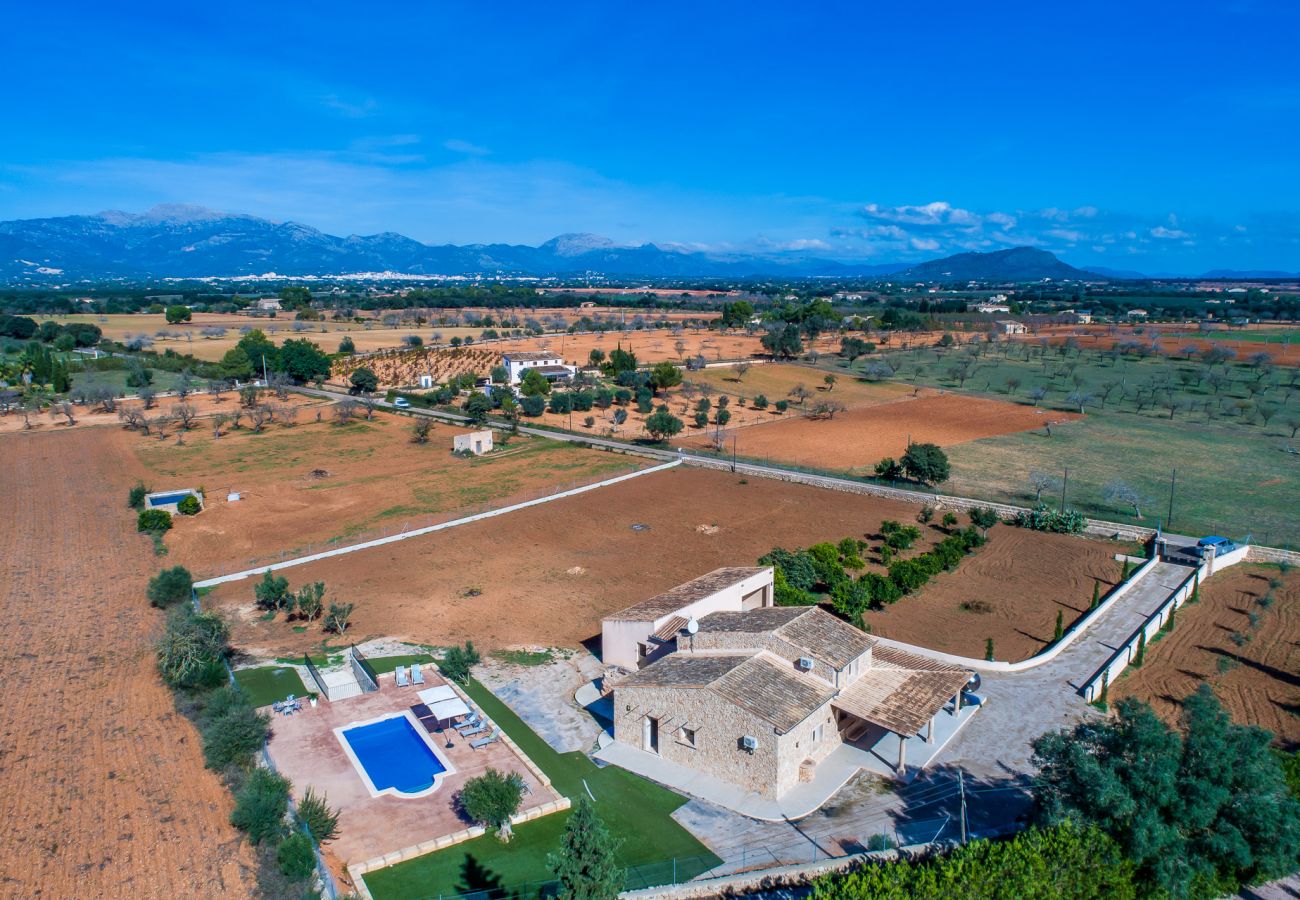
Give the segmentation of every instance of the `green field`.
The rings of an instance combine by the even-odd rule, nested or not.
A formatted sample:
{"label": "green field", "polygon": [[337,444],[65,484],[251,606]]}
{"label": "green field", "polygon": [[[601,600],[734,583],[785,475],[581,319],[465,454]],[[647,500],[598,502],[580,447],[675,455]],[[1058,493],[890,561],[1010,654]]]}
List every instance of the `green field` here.
{"label": "green field", "polygon": [[[599,767],[581,752],[560,753],[551,748],[508,707],[477,681],[464,686],[470,696],[549,777],[557,791],[574,800],[581,796],[592,796],[598,813],[614,835],[623,841],[618,852],[619,861],[628,868],[629,889],[665,883],[676,874],[681,881],[714,867],[721,861],[670,816],[672,812],[687,801],[683,797],[616,766]],[[376,900],[405,900],[504,888],[510,897],[524,898],[539,896],[551,875],[546,856],[558,847],[569,812],[547,816],[516,828],[513,840],[506,845],[490,834],[365,876],[365,882]]]}
{"label": "green field", "polygon": [[[952,478],[941,487],[944,492],[1021,505],[1033,503],[1030,473],[1038,470],[1063,479],[1068,466],[1067,502],[1093,517],[1137,523],[1132,507],[1106,498],[1106,485],[1119,479],[1139,494],[1142,523],[1152,526],[1167,519],[1171,478],[1176,468],[1172,531],[1191,534],[1216,533],[1275,546],[1300,547],[1300,517],[1296,513],[1296,498],[1300,496],[1300,456],[1287,450],[1300,447],[1300,369],[1256,367],[1242,361],[1217,362],[1054,348],[1018,343],[958,348],[896,351],[857,360],[852,369],[861,375],[883,360],[893,368],[892,380],[1032,404],[1035,389],[1045,389],[1039,407],[1077,412],[1082,400],[1085,419],[1055,427],[1050,438],[1040,429],[950,446]],[[821,366],[847,370],[845,361],[823,359]],[[1044,497],[1060,498],[1059,480]]]}
{"label": "green field", "polygon": [[308,691],[295,668],[287,666],[265,666],[256,668],[238,669],[234,671],[235,681],[247,696],[254,707],[263,707],[284,699],[291,694],[300,698],[308,696]]}

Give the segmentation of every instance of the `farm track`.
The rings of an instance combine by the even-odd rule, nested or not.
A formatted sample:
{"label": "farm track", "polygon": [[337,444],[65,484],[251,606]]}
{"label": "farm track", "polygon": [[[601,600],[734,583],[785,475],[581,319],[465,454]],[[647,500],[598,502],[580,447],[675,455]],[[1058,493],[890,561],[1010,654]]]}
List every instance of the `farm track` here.
{"label": "farm track", "polygon": [[157,565],[146,541],[134,532],[131,512],[124,507],[125,490],[139,472],[121,432],[109,429],[77,429],[70,432],[3,437],[4,465],[0,467],[0,557],[6,561],[0,604],[6,626],[2,643],[7,693],[0,712],[0,843],[5,861],[0,897],[236,897],[253,895],[254,856],[228,822],[232,800],[216,776],[204,769],[197,732],[174,708],[171,693],[156,677],[150,647],[163,619],[144,599],[146,577]]}

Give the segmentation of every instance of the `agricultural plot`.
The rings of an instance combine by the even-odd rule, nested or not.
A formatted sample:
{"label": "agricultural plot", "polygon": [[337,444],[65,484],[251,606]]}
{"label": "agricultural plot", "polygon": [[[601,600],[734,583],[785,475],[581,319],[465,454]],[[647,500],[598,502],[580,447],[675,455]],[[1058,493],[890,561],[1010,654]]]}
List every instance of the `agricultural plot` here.
{"label": "agricultural plot", "polygon": [[1300,571],[1282,575],[1276,566],[1239,565],[1220,572],[1201,585],[1199,602],[1179,609],[1173,630],[1149,645],[1142,668],[1131,668],[1109,689],[1112,700],[1133,696],[1150,703],[1163,718],[1176,722],[1181,702],[1203,682],[1209,683],[1236,721],[1258,725],[1274,733],[1279,743],[1291,750],[1300,746],[1300,621]]}
{"label": "agricultural plot", "polygon": [[[682,467],[459,528],[285,570],[292,585],[323,579],[331,592],[357,604],[353,619],[356,641],[379,635],[444,646],[469,639],[486,650],[524,646],[577,646],[597,633],[603,616],[721,566],[750,564],[777,545],[789,549],[850,536],[876,544],[883,519],[912,522],[918,506],[764,479],[745,481],[725,473]],[[987,545],[961,564],[988,566],[970,593],[947,581],[962,578],[963,567],[901,601],[882,620],[883,633],[955,652],[970,652],[970,640],[993,636],[999,647],[1033,649],[1050,633],[1058,608],[1086,606],[1092,594],[1088,577],[1106,578],[1107,544],[1018,531],[998,526]],[[291,622],[265,619],[252,605],[252,581],[222,584],[204,599],[232,619],[234,641],[289,656],[319,645],[319,636],[295,633]],[[1018,554],[1045,561],[1062,552],[1073,553],[1079,560],[1059,586],[1044,590],[1057,568],[1035,571],[1013,564]],[[968,626],[958,603],[972,598],[993,601],[997,613]],[[926,550],[946,535],[929,528],[911,553]],[[925,599],[932,586],[941,593],[933,605]],[[884,571],[875,558],[867,561],[874,571]]]}
{"label": "agricultural plot", "polygon": [[[155,438],[159,437],[158,424],[162,419],[162,437],[176,438],[181,418],[177,410],[183,404],[187,408],[183,415],[193,417],[192,428],[206,429],[214,416],[230,417],[239,406],[237,394],[228,391],[217,395],[205,393],[190,394],[183,400],[175,396],[159,397],[148,410],[143,401],[136,399],[116,401],[112,410],[107,410],[99,403],[73,407],[71,424],[59,404],[25,417],[19,410],[0,416],[0,433],[20,431],[32,432],[61,431],[76,428],[123,424],[118,411],[137,411],[151,422],[150,433]],[[300,421],[306,421],[317,410],[327,405],[328,401],[309,399],[299,395],[291,395],[284,401],[272,400],[277,406],[297,411],[292,413]]]}
{"label": "agricultural plot", "polygon": [[0,517],[0,555],[6,562],[0,602],[7,624],[0,642],[5,661],[6,697],[0,708],[6,814],[0,818],[0,844],[5,854],[3,895],[17,897],[249,897],[255,889],[255,854],[228,823],[233,801],[216,774],[204,768],[199,736],[157,676],[152,645],[163,619],[145,600],[145,582],[159,566],[147,540],[135,533],[133,517],[124,504],[127,487],[143,474],[130,449],[130,436],[110,429],[76,429],[68,433],[0,436]]}
{"label": "agricultural plot", "polygon": [[[911,443],[932,443],[947,447],[991,436],[1037,429],[1078,417],[1069,413],[1036,409],[992,400],[951,395],[932,395],[869,407],[856,408],[827,417],[800,415],[787,417],[784,421],[753,428],[736,428],[722,434],[723,448],[730,450],[734,438],[737,455],[753,459],[862,474],[872,474],[875,464],[884,457],[899,458]],[[714,437],[693,437],[683,443],[698,449],[709,449]]]}
{"label": "agricultural plot", "polygon": [[[166,540],[173,557],[201,574],[238,569],[250,564],[356,542],[406,527],[420,527],[446,518],[631,471],[644,462],[632,457],[598,452],[539,438],[517,437],[489,457],[464,459],[451,455],[452,436],[465,430],[433,424],[426,444],[413,443],[409,418],[381,413],[339,426],[326,408],[322,419],[293,426],[271,425],[259,434],[246,427],[214,439],[209,429],[194,429],[182,445],[129,434],[132,448],[152,488],[203,487],[209,501],[198,517],[177,519]],[[229,493],[239,493],[238,502],[226,502]]]}
{"label": "agricultural plot", "polygon": [[1269,545],[1300,546],[1300,523],[1292,508],[1300,490],[1300,455],[1288,452],[1299,445],[1292,432],[1300,426],[1300,383],[1293,369],[1110,354],[1016,344],[974,355],[971,350],[893,352],[857,362],[855,372],[882,361],[894,369],[894,380],[949,390],[961,395],[1013,401],[1023,410],[1078,414],[1081,399],[1086,416],[1054,428],[1050,439],[1042,428],[965,443],[950,453],[953,474],[944,491],[1019,505],[1034,502],[1031,472],[1049,476],[1048,498],[1060,495],[1065,469],[1069,469],[1067,501],[1092,517],[1138,522],[1133,506],[1107,499],[1107,485],[1119,480],[1134,489],[1145,524],[1167,517],[1171,474],[1177,469],[1172,530],[1184,533],[1223,533]]}

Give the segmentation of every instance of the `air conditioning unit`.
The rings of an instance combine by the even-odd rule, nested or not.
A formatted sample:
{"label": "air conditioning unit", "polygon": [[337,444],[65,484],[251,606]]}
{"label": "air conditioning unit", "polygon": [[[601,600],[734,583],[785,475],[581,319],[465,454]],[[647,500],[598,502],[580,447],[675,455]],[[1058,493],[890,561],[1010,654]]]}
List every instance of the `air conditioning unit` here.
{"label": "air conditioning unit", "polygon": [[747,735],[741,738],[741,745],[742,749],[749,753],[754,753],[757,748],[757,738]]}
{"label": "air conditioning unit", "polygon": [[811,671],[814,666],[814,660],[809,657],[800,657],[797,662],[799,668],[804,671]]}

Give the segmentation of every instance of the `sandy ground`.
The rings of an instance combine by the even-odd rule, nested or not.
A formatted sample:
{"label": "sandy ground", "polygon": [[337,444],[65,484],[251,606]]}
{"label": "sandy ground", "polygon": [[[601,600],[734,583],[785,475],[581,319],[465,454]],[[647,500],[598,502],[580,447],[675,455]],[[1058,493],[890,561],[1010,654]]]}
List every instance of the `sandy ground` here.
{"label": "sandy ground", "polygon": [[[601,617],[723,565],[750,565],[774,546],[792,548],[826,540],[875,535],[883,518],[912,521],[917,506],[764,479],[740,480],[726,473],[679,468],[491,520],[289,570],[291,583],[323,579],[331,591],[356,602],[355,641],[383,634],[420,643],[444,645],[469,639],[486,649],[523,646],[576,646],[598,634]],[[263,622],[252,605],[251,580],[219,586],[208,598],[234,620],[234,641],[250,651],[266,655],[294,654],[319,645],[319,635],[294,633],[289,622]],[[1019,593],[1021,572],[1004,559],[997,540],[986,551],[991,569],[1004,571],[1000,592]],[[965,636],[945,631],[917,633],[929,646],[966,652]],[[995,640],[1011,649],[1021,625],[1008,617],[993,617]],[[1029,622],[1054,621],[1056,606],[1048,599]],[[1090,554],[1088,542],[1067,539],[1052,545]],[[1032,588],[1017,606],[1027,616],[1037,596]],[[924,546],[943,538],[934,531]],[[1060,594],[1072,596],[1079,591],[1067,586]],[[1005,541],[1013,554],[1024,548]]]}
{"label": "sandy ground", "polygon": [[[1238,565],[1223,571],[1201,584],[1201,602],[1179,609],[1174,630],[1149,647],[1145,664],[1139,669],[1129,669],[1109,691],[1113,700],[1132,695],[1151,703],[1162,717],[1175,722],[1183,699],[1204,682],[1210,683],[1236,721],[1259,725],[1274,733],[1282,744],[1292,750],[1300,745],[1300,632],[1300,571],[1288,573],[1279,589],[1270,589],[1269,580],[1281,577],[1276,567]],[[1267,610],[1258,602],[1270,591],[1276,599]],[[1238,648],[1231,635],[1244,635],[1250,640]],[[1258,626],[1251,627],[1250,614],[1258,616]]]}
{"label": "sandy ground", "polygon": [[[976,659],[984,658],[986,637],[995,639],[995,658],[1010,661],[1024,660],[1045,648],[1052,640],[1057,612],[1062,610],[1066,629],[1089,608],[1094,583],[1099,584],[1101,597],[1117,583],[1122,565],[1114,560],[1115,545],[1063,535],[1053,535],[1000,525],[989,531],[989,543],[966,558],[955,572],[938,575],[919,593],[905,598],[881,611],[868,613],[865,620],[875,634],[907,642],[936,647]],[[963,611],[962,603],[979,600],[989,605],[989,612]]]}
{"label": "sandy ground", "polygon": [[[728,448],[734,436],[738,455],[801,465],[861,472],[872,470],[876,462],[887,456],[901,457],[910,441],[948,446],[997,435],[1042,428],[1045,424],[1081,418],[1074,414],[955,394],[941,394],[852,409],[835,415],[833,419],[815,419],[799,416],[755,427],[734,429],[725,436]],[[711,438],[693,437],[682,442],[685,446],[701,448],[709,446]],[[820,393],[808,402],[810,406],[832,394]]]}
{"label": "sandy ground", "polygon": [[[469,430],[435,423],[424,445],[412,442],[409,418],[378,412],[372,421],[357,420],[344,427],[333,423],[328,409],[321,423],[304,414],[294,427],[272,425],[259,435],[246,427],[215,440],[208,428],[195,428],[183,445],[132,434],[128,444],[146,472],[146,485],[156,490],[203,487],[208,507],[195,517],[176,517],[166,540],[173,558],[203,576],[247,568],[256,562],[303,554],[366,539],[406,527],[415,528],[458,515],[623,473],[648,464],[640,458],[595,451],[538,438],[515,436],[504,449],[482,458],[462,459],[451,454],[452,437]],[[226,502],[230,492],[240,493],[239,502]]]}
{"label": "sandy ground", "polygon": [[145,579],[159,566],[146,539],[137,535],[123,496],[138,472],[124,433],[111,429],[80,429],[64,434],[8,435],[0,439],[1,556],[7,577],[0,581],[0,605],[7,625],[0,643],[6,663],[6,698],[0,706],[0,788],[4,796],[0,843],[5,861],[0,896],[13,897],[249,897],[254,887],[254,855],[227,821],[233,801],[217,777],[203,768],[198,732],[174,709],[171,695],[155,675],[151,643],[163,620],[144,598]]}

